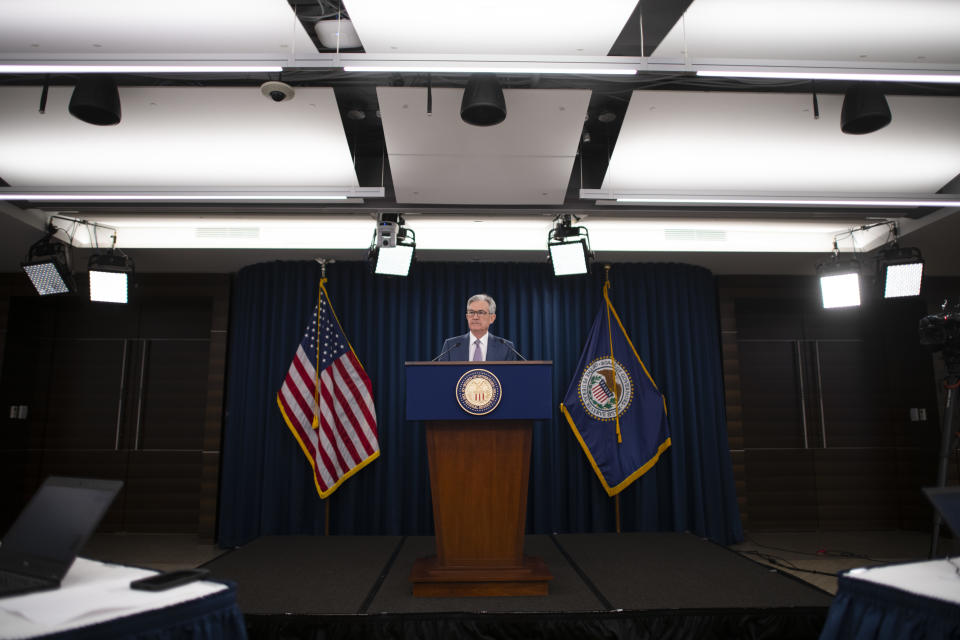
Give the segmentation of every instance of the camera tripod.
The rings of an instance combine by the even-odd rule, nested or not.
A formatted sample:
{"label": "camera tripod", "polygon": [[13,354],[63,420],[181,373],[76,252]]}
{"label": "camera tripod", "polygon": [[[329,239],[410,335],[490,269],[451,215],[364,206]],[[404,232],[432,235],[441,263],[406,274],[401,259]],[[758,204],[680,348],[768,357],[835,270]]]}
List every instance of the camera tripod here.
{"label": "camera tripod", "polygon": [[[960,386],[960,350],[945,350],[943,354],[948,373],[944,379],[945,395],[945,402],[941,422],[941,437],[937,478],[937,487],[945,487],[950,454],[958,434],[952,428],[954,412]],[[935,507],[930,551],[929,557],[934,559],[937,551],[941,521],[941,514]]]}

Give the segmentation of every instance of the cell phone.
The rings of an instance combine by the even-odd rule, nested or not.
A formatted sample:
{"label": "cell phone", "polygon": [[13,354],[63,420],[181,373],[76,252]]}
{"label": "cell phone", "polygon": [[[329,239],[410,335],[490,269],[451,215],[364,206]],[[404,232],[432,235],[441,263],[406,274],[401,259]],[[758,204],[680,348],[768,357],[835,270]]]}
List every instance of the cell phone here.
{"label": "cell phone", "polygon": [[130,589],[150,591],[160,591],[168,589],[194,581],[203,578],[209,573],[209,569],[198,568],[193,569],[188,569],[174,570],[135,580],[130,583]]}

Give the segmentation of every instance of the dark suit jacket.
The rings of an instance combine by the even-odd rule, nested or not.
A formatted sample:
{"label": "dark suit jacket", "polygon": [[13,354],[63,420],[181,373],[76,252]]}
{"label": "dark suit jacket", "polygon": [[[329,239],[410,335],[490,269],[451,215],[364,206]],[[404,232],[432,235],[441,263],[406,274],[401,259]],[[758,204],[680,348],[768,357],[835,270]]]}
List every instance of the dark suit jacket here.
{"label": "dark suit jacket", "polygon": [[[442,355],[437,361],[470,361],[470,348],[474,338],[469,332],[467,334],[450,338],[445,341],[440,351]],[[486,360],[493,361],[507,361],[518,360],[512,342],[488,333],[488,338]]]}

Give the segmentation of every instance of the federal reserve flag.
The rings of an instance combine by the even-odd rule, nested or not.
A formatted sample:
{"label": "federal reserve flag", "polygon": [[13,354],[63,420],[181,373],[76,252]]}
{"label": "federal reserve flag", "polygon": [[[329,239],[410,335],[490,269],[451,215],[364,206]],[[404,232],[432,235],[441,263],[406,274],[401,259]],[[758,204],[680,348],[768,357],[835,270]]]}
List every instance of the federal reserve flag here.
{"label": "federal reserve flag", "polygon": [[608,495],[615,496],[655,465],[660,456],[671,444],[667,418],[666,402],[636,351],[609,299],[607,282],[604,286],[604,304],[598,313],[591,329],[574,377],[561,404],[562,411]]}
{"label": "federal reserve flag", "polygon": [[326,280],[321,278],[317,305],[312,313],[286,376],[277,395],[277,401],[285,422],[296,439],[313,468],[315,485],[321,498],[326,498],[347,479],[379,456],[377,424],[371,383],[342,330],[331,306],[324,284]]}

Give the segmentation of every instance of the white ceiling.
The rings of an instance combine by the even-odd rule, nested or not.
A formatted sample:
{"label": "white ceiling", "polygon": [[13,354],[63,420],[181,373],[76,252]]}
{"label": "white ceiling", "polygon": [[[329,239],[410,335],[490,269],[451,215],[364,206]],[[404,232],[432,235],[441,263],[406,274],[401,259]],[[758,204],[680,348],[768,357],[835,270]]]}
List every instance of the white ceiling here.
{"label": "white ceiling", "polygon": [[[602,212],[570,195],[582,171],[584,117],[596,120],[598,99],[626,94],[629,104],[614,144],[597,154],[610,163],[591,186],[605,189],[787,193],[935,193],[960,175],[960,96],[889,94],[893,124],[871,135],[846,136],[839,132],[840,89],[819,89],[820,120],[813,119],[811,94],[790,85],[774,92],[669,90],[647,85],[644,76],[607,86],[577,77],[566,87],[554,77],[529,76],[504,82],[508,119],[496,127],[474,128],[459,122],[460,81],[438,76],[433,88],[433,113],[427,116],[425,78],[373,75],[384,142],[376,147],[398,204],[414,217],[423,212],[469,219],[501,220],[536,215],[548,219],[560,211],[587,212],[583,224],[597,223],[597,240],[624,241],[629,260],[660,254],[628,251],[643,246],[622,229],[611,232],[599,223],[662,220],[660,231],[670,228],[670,212],[623,209]],[[358,178],[356,149],[343,122],[335,91],[362,82],[353,74],[332,74],[317,81],[299,82],[295,71],[285,75],[298,91],[292,102],[274,103],[261,95],[256,85],[272,76],[221,78],[165,84],[163,77],[121,83],[123,121],[113,128],[81,124],[65,112],[72,85],[62,79],[51,86],[45,114],[38,113],[41,80],[0,83],[0,177],[12,186],[212,187],[381,186]],[[0,62],[55,59],[311,61],[323,59],[286,0],[167,0],[162,2],[99,0],[0,0]],[[652,57],[782,61],[831,60],[853,67],[871,63],[960,65],[960,1],[945,0],[695,0],[655,49]],[[626,31],[637,0],[607,0],[591,4],[561,0],[467,4],[437,0],[412,5],[388,0],[343,0],[367,53],[452,55],[605,56]],[[23,252],[20,216],[0,215],[0,237],[18,242],[4,248],[0,270],[15,270]],[[760,217],[756,210],[685,212],[687,218],[708,217],[737,237],[742,219]],[[658,244],[678,256],[723,254],[709,233],[693,244]],[[812,226],[830,214],[841,231],[851,223],[835,211],[790,211],[789,219],[808,224],[810,234],[831,232]],[[730,268],[774,272],[799,268],[791,258],[777,265],[740,255]],[[502,254],[467,243],[432,255],[468,259]],[[371,217],[376,200],[359,208],[316,209],[314,215]],[[259,229],[272,245],[303,247],[310,235],[284,241],[265,226]],[[943,271],[960,275],[960,253],[944,247]],[[199,213],[185,205],[176,211],[180,219],[232,214],[232,210]],[[933,247],[951,233],[928,229],[915,232]],[[788,249],[787,236],[761,241],[770,254]],[[297,231],[280,208],[257,212]],[[956,234],[959,213],[933,225]],[[332,247],[347,250],[357,242],[353,235]],[[509,255],[530,260],[528,249]],[[12,223],[19,233],[3,232]]]}
{"label": "white ceiling", "polygon": [[652,53],[654,57],[726,58],[953,64],[960,62],[960,1],[948,0],[694,0],[683,16]]}
{"label": "white ceiling", "polygon": [[501,54],[606,56],[636,4],[636,0],[605,0],[588,4],[574,0],[537,0],[486,2],[452,2],[448,0],[421,0],[414,5],[393,0],[350,0],[345,3],[366,53]]}
{"label": "white ceiling", "polygon": [[117,126],[97,127],[82,122],[67,113],[72,87],[51,87],[45,113],[38,113],[39,87],[0,87],[0,175],[13,187],[60,186],[64,187],[343,186],[359,185],[332,88],[306,87],[298,89],[296,99],[278,104],[264,98],[255,87],[121,87],[122,120]]}
{"label": "white ceiling", "polygon": [[293,57],[316,57],[316,50],[286,2],[266,0],[127,0],[3,0],[0,5],[0,51],[5,57],[80,56],[159,56],[169,59],[214,55],[225,57],[243,56],[281,60]]}
{"label": "white ceiling", "polygon": [[566,194],[590,97],[589,90],[504,90],[504,96],[508,117],[502,124],[490,127],[478,127],[463,123],[459,116],[463,89],[433,89],[432,112],[427,113],[427,93],[423,88],[379,87],[377,91],[397,202],[406,204],[561,205]]}
{"label": "white ceiling", "polygon": [[893,119],[889,126],[869,135],[845,135],[839,128],[842,95],[818,95],[820,118],[815,120],[810,94],[634,91],[603,184],[603,190],[660,190],[668,192],[699,190],[710,192],[759,193],[818,193],[856,192],[874,195],[885,193],[933,194],[960,173],[960,97],[888,96]]}

